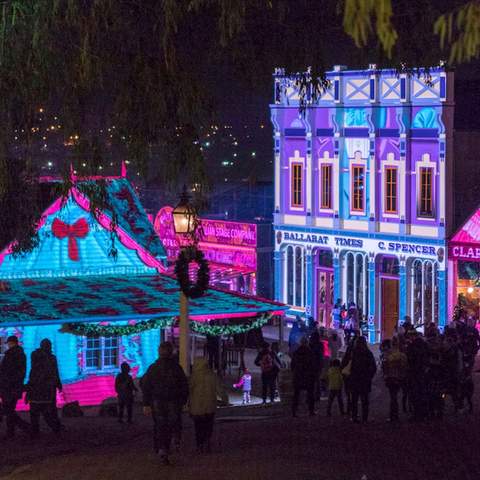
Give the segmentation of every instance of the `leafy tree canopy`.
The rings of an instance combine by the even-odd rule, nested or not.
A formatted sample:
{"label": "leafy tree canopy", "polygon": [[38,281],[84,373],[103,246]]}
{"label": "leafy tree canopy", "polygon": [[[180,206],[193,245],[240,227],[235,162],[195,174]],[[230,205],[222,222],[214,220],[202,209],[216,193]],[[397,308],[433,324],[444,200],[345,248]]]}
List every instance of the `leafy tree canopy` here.
{"label": "leafy tree canopy", "polygon": [[[154,147],[160,149],[162,161],[152,166],[167,180],[197,185],[196,191],[201,195],[208,182],[198,142],[200,127],[209,124],[214,116],[212,94],[222,79],[214,74],[226,67],[234,70],[237,77],[252,84],[269,83],[273,66],[285,66],[289,72],[303,71],[311,65],[314,79],[348,53],[353,63],[364,64],[370,62],[402,69],[435,65],[444,57],[452,65],[477,58],[480,51],[480,1],[410,0],[10,0],[0,1],[0,205],[2,209],[0,228],[2,244],[13,237],[29,237],[24,246],[20,239],[19,251],[32,249],[31,228],[37,198],[41,193],[36,184],[39,167],[33,161],[31,132],[39,105],[54,108],[63,118],[65,138],[76,137],[73,169],[83,167],[84,174],[97,174],[105,147],[98,137],[99,125],[115,124],[126,156],[144,176]],[[12,131],[25,130],[27,144],[20,156],[11,150]],[[58,191],[65,193],[71,186],[68,167]],[[20,190],[15,203],[11,201]]]}

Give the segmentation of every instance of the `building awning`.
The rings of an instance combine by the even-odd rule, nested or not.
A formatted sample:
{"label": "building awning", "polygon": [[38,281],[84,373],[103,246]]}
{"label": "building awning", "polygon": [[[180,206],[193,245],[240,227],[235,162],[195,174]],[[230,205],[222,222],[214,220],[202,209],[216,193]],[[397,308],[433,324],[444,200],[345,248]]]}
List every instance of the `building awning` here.
{"label": "building awning", "polygon": [[[143,275],[121,276],[95,275],[80,277],[18,279],[0,282],[0,327],[84,322],[110,322],[168,317],[175,317],[179,315],[179,289],[176,279],[163,275]],[[276,302],[210,288],[202,298],[189,300],[189,316],[195,320],[209,319],[252,317],[262,313],[282,314],[288,307]]]}

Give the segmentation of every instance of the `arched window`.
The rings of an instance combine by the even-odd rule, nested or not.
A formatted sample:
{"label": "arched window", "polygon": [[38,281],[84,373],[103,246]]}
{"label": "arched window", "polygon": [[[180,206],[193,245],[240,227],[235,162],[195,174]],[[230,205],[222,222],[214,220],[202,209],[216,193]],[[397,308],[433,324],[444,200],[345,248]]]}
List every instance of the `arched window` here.
{"label": "arched window", "polygon": [[305,306],[306,300],[305,275],[306,273],[306,258],[304,249],[299,246],[288,246],[286,250],[285,288],[286,286],[285,302],[290,305],[302,307]]}
{"label": "arched window", "polygon": [[368,312],[368,259],[366,253],[349,251],[344,254],[343,269],[343,276],[344,280],[343,285],[343,297],[347,304],[354,303],[361,314],[365,316]]}
{"label": "arched window", "polygon": [[425,325],[433,321],[438,324],[438,265],[436,261],[416,259],[412,263],[410,269],[410,316],[415,324]]}
{"label": "arched window", "polygon": [[294,261],[293,257],[294,251],[293,247],[289,246],[287,249],[286,261],[287,265],[286,272],[286,303],[293,306],[294,296],[294,268],[293,270]]}
{"label": "arched window", "polygon": [[295,300],[294,304],[297,306],[302,306],[303,302],[303,296],[302,292],[303,288],[303,271],[304,267],[303,258],[303,249],[300,247],[296,247],[295,250]]}

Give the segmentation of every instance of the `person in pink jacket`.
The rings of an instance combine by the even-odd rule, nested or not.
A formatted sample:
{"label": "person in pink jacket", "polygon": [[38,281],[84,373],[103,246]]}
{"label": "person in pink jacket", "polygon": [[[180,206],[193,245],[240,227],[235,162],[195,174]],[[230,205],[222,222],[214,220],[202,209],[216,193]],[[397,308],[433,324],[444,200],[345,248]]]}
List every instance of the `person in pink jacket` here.
{"label": "person in pink jacket", "polygon": [[252,377],[248,370],[249,369],[245,369],[238,383],[234,384],[234,388],[238,388],[242,387],[243,395],[243,404],[247,404],[250,403],[250,396],[252,381]]}

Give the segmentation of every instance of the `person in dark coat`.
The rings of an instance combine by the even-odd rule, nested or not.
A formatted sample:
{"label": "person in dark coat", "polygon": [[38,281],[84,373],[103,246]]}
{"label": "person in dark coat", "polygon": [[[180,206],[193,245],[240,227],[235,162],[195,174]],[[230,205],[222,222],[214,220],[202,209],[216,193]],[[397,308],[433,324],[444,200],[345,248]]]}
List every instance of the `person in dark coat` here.
{"label": "person in dark coat", "polygon": [[320,335],[318,331],[314,331],[311,335],[309,341],[309,346],[314,356],[315,362],[315,371],[314,392],[314,396],[315,400],[319,400],[321,393],[321,376],[324,365],[324,345],[320,338]]}
{"label": "person in dark coat", "polygon": [[28,382],[26,388],[27,393],[26,397],[26,401],[30,406],[31,431],[32,435],[36,435],[40,432],[39,425],[40,415],[43,415],[45,421],[54,433],[60,433],[61,429],[61,424],[58,417],[56,402],[57,389],[61,392],[62,386],[58,369],[57,359],[52,353],[52,345],[49,339],[43,339],[40,344],[40,348],[31,353],[31,368]]}
{"label": "person in dark coat", "polygon": [[178,426],[181,421],[181,409],[186,404],[188,397],[188,384],[187,379],[180,365],[175,360],[173,356],[173,345],[169,342],[163,342],[159,349],[159,359],[149,367],[141,382],[141,386],[143,394],[144,411],[145,415],[152,415],[154,423],[153,438],[154,451],[159,454],[164,464],[169,464],[169,454],[173,433],[178,430]]}
{"label": "person in dark coat", "polygon": [[377,368],[374,356],[368,347],[365,337],[359,336],[356,341],[352,352],[351,361],[351,367],[349,380],[352,396],[352,421],[358,422],[358,400],[360,399],[362,407],[362,421],[367,423],[369,411],[369,396],[371,389],[371,384]]}
{"label": "person in dark coat", "polygon": [[305,330],[303,327],[303,323],[300,316],[296,316],[296,318],[292,325],[292,328],[289,335],[288,345],[289,347],[289,355],[292,356],[295,350],[299,347],[301,339],[305,334]]}
{"label": "person in dark coat", "polygon": [[292,407],[292,412],[294,417],[296,416],[300,394],[302,390],[306,390],[307,394],[307,401],[309,412],[311,416],[315,415],[314,406],[314,393],[315,373],[317,369],[315,357],[312,351],[308,345],[307,339],[303,338],[300,345],[293,355],[291,363],[291,368],[293,376],[293,387],[294,391]]}
{"label": "person in dark coat", "polygon": [[262,348],[255,359],[254,363],[261,368],[262,394],[263,404],[266,404],[267,395],[269,394],[271,403],[274,403],[277,379],[281,363],[277,355],[272,351],[268,342],[265,342]]}
{"label": "person in dark coat", "polygon": [[134,394],[138,391],[130,374],[130,367],[127,362],[123,362],[120,367],[122,371],[115,377],[115,390],[117,394],[118,401],[119,415],[118,419],[119,423],[123,423],[123,418],[124,410],[127,409],[127,419],[128,423],[132,423],[132,415],[134,399]]}
{"label": "person in dark coat", "polygon": [[408,395],[413,411],[413,421],[422,421],[427,417],[428,411],[427,373],[427,368],[429,360],[429,354],[426,342],[419,336],[415,336],[408,346],[406,351],[408,362],[408,371],[407,375],[408,389]]}
{"label": "person in dark coat", "polygon": [[7,433],[6,437],[10,438],[14,437],[16,427],[26,432],[30,432],[30,425],[22,419],[16,412],[16,406],[18,401],[22,396],[24,389],[24,381],[26,373],[26,357],[22,347],[19,347],[17,336],[9,336],[7,340],[8,349],[0,366],[0,397],[2,401],[3,414],[6,418]]}

